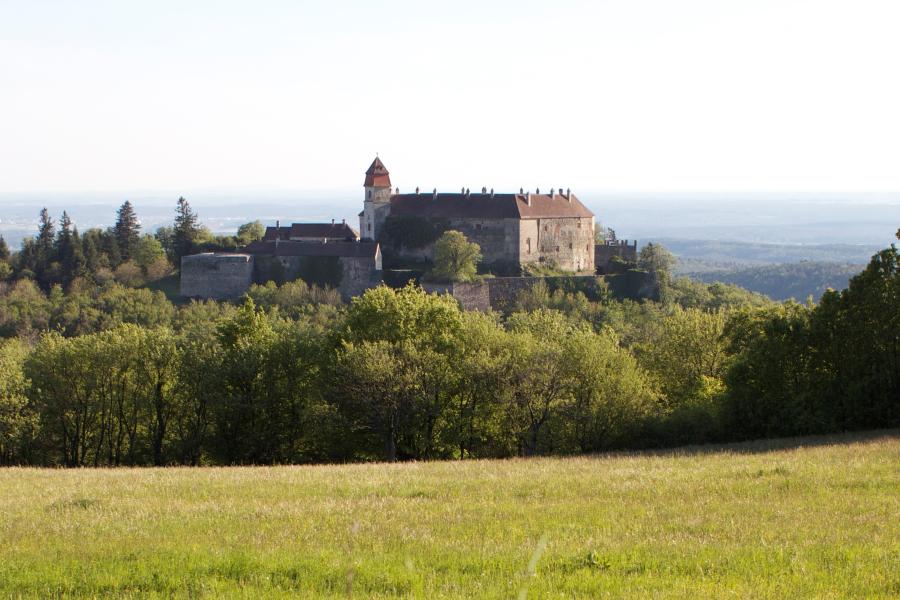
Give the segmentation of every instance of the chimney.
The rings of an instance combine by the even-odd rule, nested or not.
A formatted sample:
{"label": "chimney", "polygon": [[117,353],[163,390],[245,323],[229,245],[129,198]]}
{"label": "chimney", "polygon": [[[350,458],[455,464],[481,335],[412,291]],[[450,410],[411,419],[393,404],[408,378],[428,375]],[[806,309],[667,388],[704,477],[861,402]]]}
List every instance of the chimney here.
{"label": "chimney", "polygon": [[527,206],[531,206],[531,194],[530,192],[526,192],[525,197]]}
{"label": "chimney", "polygon": [[553,199],[553,198],[555,194],[555,189],[553,188],[552,187],[549,193],[550,198]]}
{"label": "chimney", "polygon": [[346,223],[346,219],[344,218],[342,218],[342,225],[345,225]]}
{"label": "chimney", "polygon": [[483,187],[481,192],[482,194],[486,194],[487,192],[487,188],[485,187]]}
{"label": "chimney", "polygon": [[417,186],[415,189],[416,196],[417,195],[421,194],[420,193],[420,188]]}
{"label": "chimney", "polygon": [[571,203],[571,192],[570,188],[567,188],[566,191],[566,197],[568,202]]}
{"label": "chimney", "polygon": [[519,194],[523,194],[524,192],[524,190],[521,186],[520,189]]}
{"label": "chimney", "polygon": [[539,195],[540,193],[540,192],[539,188],[536,188],[536,192],[535,193]]}
{"label": "chimney", "polygon": [[490,197],[493,198],[494,196],[494,190],[495,189],[491,188],[490,193]]}
{"label": "chimney", "polygon": [[469,188],[466,188],[465,191],[465,197],[468,198],[469,198],[470,194],[470,192]]}
{"label": "chimney", "polygon": [[395,190],[395,194],[399,194],[399,187],[396,187]]}
{"label": "chimney", "polygon": [[435,187],[433,190],[433,201],[436,201],[437,197],[437,191]]}
{"label": "chimney", "polygon": [[332,218],[332,226],[334,226],[335,222],[335,220],[336,219]]}

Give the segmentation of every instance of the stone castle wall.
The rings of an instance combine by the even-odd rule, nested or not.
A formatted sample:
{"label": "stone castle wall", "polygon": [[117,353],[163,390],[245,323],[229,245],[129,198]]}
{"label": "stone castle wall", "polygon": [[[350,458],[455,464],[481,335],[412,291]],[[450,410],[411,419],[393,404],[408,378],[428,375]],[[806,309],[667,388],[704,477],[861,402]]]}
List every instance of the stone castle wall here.
{"label": "stone castle wall", "polygon": [[240,297],[249,287],[253,281],[254,257],[249,254],[228,254],[204,253],[182,257],[181,266],[181,296],[193,298],[232,299]]}
{"label": "stone castle wall", "polygon": [[520,259],[522,264],[537,263],[549,266],[554,265],[559,269],[575,272],[594,272],[594,226],[593,217],[587,218],[581,217],[561,218],[557,217],[536,219],[523,221],[519,243]]}
{"label": "stone castle wall", "polygon": [[580,291],[590,299],[597,300],[603,292],[604,285],[596,276],[590,275],[580,276],[536,277],[505,277],[491,278],[472,283],[453,283],[447,284],[423,283],[422,288],[431,293],[448,293],[458,300],[463,309],[484,311],[493,310],[505,312],[513,310],[521,293],[529,290],[540,283],[546,284],[550,290],[561,289],[573,292]]}
{"label": "stone castle wall", "polygon": [[637,262],[637,240],[629,243],[629,239],[622,241],[613,241],[600,244],[596,244],[594,248],[595,264],[597,272],[603,274],[610,273],[616,270],[612,266],[614,258],[619,258],[626,262],[633,263]]}

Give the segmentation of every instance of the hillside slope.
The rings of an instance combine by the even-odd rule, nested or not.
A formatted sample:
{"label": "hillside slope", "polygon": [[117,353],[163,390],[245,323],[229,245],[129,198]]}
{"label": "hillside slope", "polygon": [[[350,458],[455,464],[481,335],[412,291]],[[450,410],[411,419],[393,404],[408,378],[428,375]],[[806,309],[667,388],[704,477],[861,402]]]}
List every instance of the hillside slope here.
{"label": "hillside slope", "polygon": [[8,469],[0,471],[0,595],[29,597],[68,596],[316,597],[521,598],[655,597],[664,598],[896,597],[900,592],[900,431],[781,441],[667,452],[558,459],[294,467],[62,470]]}

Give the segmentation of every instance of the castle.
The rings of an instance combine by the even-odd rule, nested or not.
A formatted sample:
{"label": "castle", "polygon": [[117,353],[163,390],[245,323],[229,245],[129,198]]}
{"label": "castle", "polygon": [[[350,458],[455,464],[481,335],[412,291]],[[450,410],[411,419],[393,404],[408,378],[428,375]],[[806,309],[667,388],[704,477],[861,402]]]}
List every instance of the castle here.
{"label": "castle", "polygon": [[397,188],[393,190],[388,170],[377,156],[366,172],[364,187],[364,209],[359,214],[361,239],[379,242],[393,262],[430,261],[433,256],[433,243],[442,232],[451,229],[462,232],[471,241],[479,244],[483,256],[482,267],[496,274],[519,274],[531,264],[574,273],[592,273],[594,269],[594,216],[570,190],[550,190],[547,195],[537,192],[497,193],[486,188],[474,193],[464,188],[458,193],[421,192],[417,187],[414,193],[401,194]]}
{"label": "castle", "polygon": [[[402,194],[391,184],[390,173],[377,156],[365,173],[363,209],[359,214],[360,230],[356,231],[346,223],[296,223],[286,226],[267,227],[263,239],[251,243],[238,253],[202,253],[181,258],[181,295],[187,297],[238,298],[254,283],[300,279],[309,283],[336,288],[346,300],[384,281],[399,285],[425,270],[433,258],[434,244],[446,230],[458,230],[482,249],[481,269],[497,275],[521,275],[537,267],[545,272],[589,276],[605,271],[615,257],[631,260],[636,256],[636,245],[618,242],[594,244],[595,217],[570,190],[551,190],[546,195],[539,192],[499,193],[484,188],[474,194],[464,187],[459,193],[420,192]],[[498,288],[525,285],[525,278],[514,277],[520,281],[501,285],[500,279],[492,280]]]}

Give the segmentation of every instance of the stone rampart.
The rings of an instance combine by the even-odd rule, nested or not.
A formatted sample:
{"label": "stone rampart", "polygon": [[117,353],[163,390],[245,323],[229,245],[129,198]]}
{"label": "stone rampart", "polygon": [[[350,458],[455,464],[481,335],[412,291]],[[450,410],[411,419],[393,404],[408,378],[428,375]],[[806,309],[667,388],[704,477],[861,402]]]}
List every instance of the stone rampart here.
{"label": "stone rampart", "polygon": [[232,299],[240,297],[252,284],[254,260],[250,254],[201,253],[182,257],[180,278],[181,296],[192,298]]}

